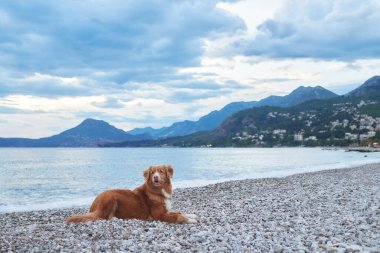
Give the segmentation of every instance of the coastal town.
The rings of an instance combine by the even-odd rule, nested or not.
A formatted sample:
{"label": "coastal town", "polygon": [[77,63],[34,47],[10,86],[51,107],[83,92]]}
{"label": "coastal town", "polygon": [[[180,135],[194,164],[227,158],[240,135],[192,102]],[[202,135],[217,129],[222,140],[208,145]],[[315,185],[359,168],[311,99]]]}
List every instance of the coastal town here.
{"label": "coastal town", "polygon": [[252,124],[245,127],[243,131],[238,131],[232,139],[235,143],[242,144],[249,144],[257,146],[261,146],[304,145],[308,146],[329,145],[350,145],[357,146],[365,144],[377,147],[379,144],[371,139],[376,140],[380,132],[380,116],[376,110],[370,110],[380,105],[378,101],[368,100],[362,100],[357,103],[353,102],[335,103],[331,106],[320,110],[310,109],[295,111],[285,112],[281,110],[274,110],[267,113],[266,118],[261,121],[261,124]]}

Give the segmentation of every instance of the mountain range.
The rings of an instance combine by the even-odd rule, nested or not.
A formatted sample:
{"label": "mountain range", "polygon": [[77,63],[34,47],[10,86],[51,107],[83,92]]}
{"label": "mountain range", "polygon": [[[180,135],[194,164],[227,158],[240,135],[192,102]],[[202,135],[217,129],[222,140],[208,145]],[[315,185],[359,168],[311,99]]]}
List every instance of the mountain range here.
{"label": "mountain range", "polygon": [[[217,131],[220,126],[229,120],[235,113],[252,108],[259,108],[265,106],[273,106],[283,108],[290,108],[308,101],[315,101],[318,105],[318,101],[322,101],[330,99],[339,98],[336,94],[320,86],[312,87],[305,87],[301,86],[285,96],[270,96],[261,100],[248,102],[236,102],[228,104],[220,110],[214,111],[202,117],[196,121],[184,121],[175,123],[168,127],[157,129],[149,128],[139,128],[126,132],[111,125],[101,120],[87,119],[75,127],[53,136],[38,139],[18,138],[0,138],[0,147],[90,147],[101,146],[116,143],[145,143],[152,144],[152,139],[161,140],[167,138],[178,138],[175,136],[187,136],[198,132]],[[349,97],[358,97],[375,92],[380,88],[380,76],[374,76],[359,87],[345,95]]]}
{"label": "mountain range", "polygon": [[270,96],[259,101],[241,102],[234,102],[227,105],[220,110],[215,110],[195,121],[185,120],[187,121],[177,122],[168,127],[156,129],[150,127],[144,128],[137,128],[127,132],[130,134],[149,134],[154,139],[188,135],[196,132],[212,130],[216,128],[227,118],[237,112],[246,109],[255,107],[268,106],[289,107],[295,105],[314,99],[326,99],[338,96],[338,95],[320,86],[312,87],[308,87],[300,86],[289,94],[284,96]]}
{"label": "mountain range", "polygon": [[[358,135],[365,136],[371,131],[373,132],[380,127],[380,89],[380,78],[374,77],[352,92],[347,93],[346,95],[319,100],[311,100],[290,107],[268,106],[254,107],[240,111],[227,118],[214,131],[198,132],[185,136],[134,142],[125,142],[103,145],[106,146],[123,147],[127,146],[140,147],[158,146],[197,147],[202,146],[225,147],[235,146],[236,147],[259,146],[269,147],[274,146],[300,146],[301,142],[294,140],[294,134],[298,133],[305,138],[304,145],[315,146],[335,145],[344,146],[361,141]],[[345,138],[347,133],[349,138]]]}

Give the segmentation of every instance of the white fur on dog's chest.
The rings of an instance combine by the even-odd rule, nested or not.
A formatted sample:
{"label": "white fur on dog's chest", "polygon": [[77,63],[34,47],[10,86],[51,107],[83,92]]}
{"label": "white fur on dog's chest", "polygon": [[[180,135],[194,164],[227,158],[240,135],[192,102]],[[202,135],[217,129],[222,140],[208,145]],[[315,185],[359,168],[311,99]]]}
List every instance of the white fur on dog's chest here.
{"label": "white fur on dog's chest", "polygon": [[162,194],[164,195],[165,201],[164,199],[166,209],[168,210],[166,211],[170,211],[172,206],[172,195],[168,193],[163,189],[162,190]]}
{"label": "white fur on dog's chest", "polygon": [[172,205],[172,201],[168,199],[165,199],[165,206],[168,212],[169,210],[170,212]]}

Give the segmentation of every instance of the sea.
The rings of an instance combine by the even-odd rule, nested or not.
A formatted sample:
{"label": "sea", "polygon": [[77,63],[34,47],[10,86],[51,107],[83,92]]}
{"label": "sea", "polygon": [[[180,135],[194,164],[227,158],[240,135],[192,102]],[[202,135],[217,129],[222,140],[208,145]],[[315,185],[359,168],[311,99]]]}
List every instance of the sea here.
{"label": "sea", "polygon": [[174,166],[174,173],[173,182],[174,188],[197,187],[232,180],[288,176],[294,174],[337,168],[341,168],[380,162],[380,153],[369,153],[347,152],[343,150],[327,150],[320,148],[0,148],[0,212],[26,211],[76,207],[89,207],[96,195],[107,189],[127,188],[131,189],[143,183],[143,170],[151,165],[168,164]]}

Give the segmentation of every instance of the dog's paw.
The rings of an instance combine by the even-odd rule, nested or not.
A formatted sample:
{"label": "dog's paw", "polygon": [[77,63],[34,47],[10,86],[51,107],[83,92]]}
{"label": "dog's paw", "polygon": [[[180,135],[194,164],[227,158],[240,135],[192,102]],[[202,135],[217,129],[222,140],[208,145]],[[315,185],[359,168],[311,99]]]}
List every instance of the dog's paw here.
{"label": "dog's paw", "polygon": [[190,219],[196,219],[199,217],[195,214],[186,214],[184,215]]}
{"label": "dog's paw", "polygon": [[190,218],[188,218],[187,221],[188,224],[196,224],[197,222],[197,220]]}

